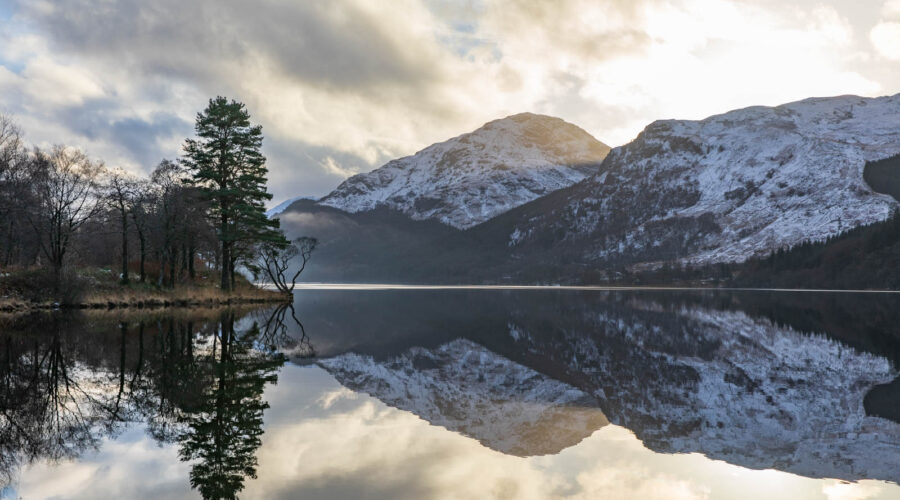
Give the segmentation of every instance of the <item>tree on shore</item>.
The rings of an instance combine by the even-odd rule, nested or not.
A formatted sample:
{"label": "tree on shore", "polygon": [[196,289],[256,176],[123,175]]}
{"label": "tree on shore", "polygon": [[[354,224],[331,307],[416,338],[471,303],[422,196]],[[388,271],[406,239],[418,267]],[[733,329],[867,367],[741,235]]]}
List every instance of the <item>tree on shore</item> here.
{"label": "tree on shore", "polygon": [[135,189],[133,193],[130,215],[138,238],[139,248],[139,282],[143,284],[146,280],[146,258],[148,253],[149,228],[152,217],[152,210],[155,205],[155,197],[148,180],[138,180],[135,185]]}
{"label": "tree on shore", "polygon": [[130,214],[132,210],[132,201],[135,196],[136,188],[136,180],[121,169],[114,169],[108,173],[107,181],[104,187],[104,195],[117,214],[121,230],[121,258],[122,262],[121,281],[124,285],[129,283],[128,268],[128,233]]}
{"label": "tree on shore", "polygon": [[[257,252],[258,261],[253,270],[255,275],[267,278],[281,293],[290,293],[294,290],[297,280],[304,270],[310,258],[318,243],[317,238],[307,237],[299,237],[291,243],[286,245],[270,242],[263,242]],[[291,263],[299,257],[300,265],[293,274],[289,273]]]}
{"label": "tree on shore", "polygon": [[37,152],[31,164],[30,186],[35,192],[38,205],[28,212],[30,223],[36,232],[39,245],[42,253],[50,263],[58,282],[73,240],[75,233],[96,214],[100,206],[95,195],[98,185],[98,179],[103,169],[102,163],[92,161],[81,151],[57,145],[49,153]]}
{"label": "tree on shore", "polygon": [[[81,150],[61,145],[46,149],[26,147],[21,130],[9,116],[0,115],[0,296],[45,300],[52,297],[61,302],[74,300],[102,275],[119,276],[123,285],[136,278],[128,272],[136,255],[140,257],[139,279],[143,284],[151,274],[158,287],[174,287],[179,283],[198,283],[209,277],[214,284],[213,268],[220,273],[222,290],[228,292],[235,287],[236,269],[254,267],[261,243],[284,250],[290,244],[279,228],[279,221],[265,216],[265,204],[272,196],[266,191],[267,163],[261,152],[262,139],[261,127],[252,124],[243,104],[220,97],[210,100],[207,108],[197,116],[196,137],[185,142],[185,156],[178,161],[162,160],[149,177],[139,177],[120,168],[110,169]],[[74,266],[93,268],[98,273],[89,280],[83,272],[63,272]]]}
{"label": "tree on shore", "polygon": [[265,216],[264,203],[272,197],[266,190],[266,159],[260,151],[263,139],[261,126],[251,124],[250,116],[243,103],[220,96],[210,100],[207,108],[197,115],[195,127],[197,138],[185,141],[183,163],[193,175],[192,181],[210,202],[210,214],[217,226],[220,249],[221,290],[233,290],[236,262],[252,257],[248,250],[256,242],[270,239],[274,241],[281,237],[278,231],[278,221]]}
{"label": "tree on shore", "polygon": [[19,212],[22,206],[28,204],[30,199],[27,183],[28,171],[28,154],[22,139],[23,134],[21,128],[8,116],[0,114],[0,232],[0,265],[9,266],[22,246],[22,226]]}

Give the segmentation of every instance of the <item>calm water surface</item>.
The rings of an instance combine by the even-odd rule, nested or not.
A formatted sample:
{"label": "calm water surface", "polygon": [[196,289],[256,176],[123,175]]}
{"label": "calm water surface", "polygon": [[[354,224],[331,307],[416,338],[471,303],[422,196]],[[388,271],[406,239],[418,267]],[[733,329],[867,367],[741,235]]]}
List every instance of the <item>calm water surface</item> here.
{"label": "calm water surface", "polygon": [[0,498],[309,498],[313,499],[402,498],[755,498],[900,499],[900,296],[872,294],[535,290],[298,290],[292,309],[51,313],[0,320]]}

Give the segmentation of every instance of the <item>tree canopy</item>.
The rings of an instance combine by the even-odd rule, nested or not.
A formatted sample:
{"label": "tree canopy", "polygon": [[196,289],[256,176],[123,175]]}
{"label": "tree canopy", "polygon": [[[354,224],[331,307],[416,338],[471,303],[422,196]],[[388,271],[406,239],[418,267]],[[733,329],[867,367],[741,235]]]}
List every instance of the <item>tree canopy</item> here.
{"label": "tree canopy", "polygon": [[197,138],[186,140],[184,147],[185,156],[182,161],[192,175],[192,182],[210,202],[210,216],[216,223],[221,249],[222,268],[221,287],[224,291],[232,289],[236,262],[252,258],[253,245],[264,240],[287,244],[278,228],[278,219],[269,219],[265,214],[265,202],[273,197],[266,190],[267,173],[266,160],[261,151],[263,137],[261,126],[251,124],[249,113],[243,103],[220,96],[210,100],[207,108],[197,115],[195,127]]}

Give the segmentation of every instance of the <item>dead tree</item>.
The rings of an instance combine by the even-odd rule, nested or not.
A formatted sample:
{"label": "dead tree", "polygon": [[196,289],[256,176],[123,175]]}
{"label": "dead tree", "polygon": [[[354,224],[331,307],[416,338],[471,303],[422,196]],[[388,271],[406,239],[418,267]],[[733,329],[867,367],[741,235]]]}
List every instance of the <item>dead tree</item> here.
{"label": "dead tree", "polygon": [[[259,270],[255,274],[264,274],[279,291],[286,294],[292,293],[296,285],[297,280],[304,270],[310,258],[318,243],[316,238],[308,237],[299,237],[291,243],[286,245],[273,243],[266,243],[260,246],[258,253]],[[301,263],[292,276],[289,272],[292,262],[299,257]]]}

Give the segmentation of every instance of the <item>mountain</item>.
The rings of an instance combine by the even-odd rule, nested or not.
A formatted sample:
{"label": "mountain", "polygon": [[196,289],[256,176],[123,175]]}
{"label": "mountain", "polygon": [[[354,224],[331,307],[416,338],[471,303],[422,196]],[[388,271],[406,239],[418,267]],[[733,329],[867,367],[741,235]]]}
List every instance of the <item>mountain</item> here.
{"label": "mountain", "polygon": [[265,212],[266,216],[270,218],[274,217],[282,212],[295,202],[299,200],[310,199],[315,199],[310,197],[304,196],[297,196],[284,201],[280,203],[274,207],[270,209]]}
{"label": "mountain", "polygon": [[809,99],[776,107],[750,107],[697,121],[667,120],[653,122],[635,140],[610,152],[597,174],[579,183],[520,206],[474,228],[478,240],[489,241],[488,249],[505,252],[520,271],[549,260],[569,263],[565,274],[572,276],[601,267],[664,261],[703,263],[739,261],[806,240],[819,240],[850,228],[886,219],[898,203],[889,195],[878,192],[863,179],[865,164],[900,154],[900,95],[877,98],[847,96]]}
{"label": "mountain", "polygon": [[319,243],[310,264],[303,274],[303,280],[326,282],[389,282],[422,280],[427,281],[437,279],[441,271],[426,262],[446,251],[445,241],[457,241],[459,230],[434,220],[414,220],[401,212],[385,207],[357,213],[350,213],[304,199],[295,202],[278,216],[281,226],[291,238],[304,235],[317,237]]}
{"label": "mountain", "polygon": [[610,148],[580,128],[557,118],[529,113],[522,113],[487,123],[477,130],[428,147],[411,156],[394,160],[371,172],[357,175],[346,180],[319,202],[324,205],[352,213],[368,211],[381,207],[397,210],[416,220],[433,219],[459,229],[468,228],[524,203],[573,184],[596,172]]}

